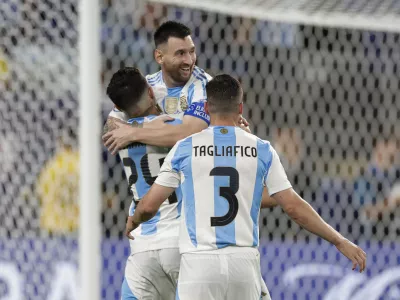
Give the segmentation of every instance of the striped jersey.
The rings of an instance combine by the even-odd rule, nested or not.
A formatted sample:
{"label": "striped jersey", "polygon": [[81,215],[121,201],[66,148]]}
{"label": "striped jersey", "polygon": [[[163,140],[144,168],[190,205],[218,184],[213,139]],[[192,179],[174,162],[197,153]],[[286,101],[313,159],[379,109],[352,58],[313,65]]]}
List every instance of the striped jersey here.
{"label": "striped jersey", "polygon": [[203,120],[209,125],[209,117],[204,110],[204,103],[206,100],[206,92],[205,85],[213,78],[199,67],[195,66],[192,75],[189,80],[184,86],[171,88],[167,88],[163,80],[163,75],[161,70],[153,74],[145,76],[148,83],[152,88],[157,102],[164,113],[178,115],[182,118],[186,115],[194,116]]}
{"label": "striped jersey", "polygon": [[161,186],[177,187],[181,184],[183,199],[179,244],[181,253],[190,252],[217,250],[228,246],[251,247],[257,247],[259,242],[259,227],[258,223],[263,187],[267,186],[270,195],[292,187],[276,152],[268,141],[264,141],[253,135],[237,127],[225,126],[212,126],[200,132],[180,141],[175,145],[168,155],[155,182]]}
{"label": "striped jersey", "polygon": [[[169,198],[164,201],[156,215],[148,221],[143,223],[131,233],[135,238],[135,240],[130,240],[131,254],[135,253],[166,248],[178,248],[179,223],[181,200],[181,192],[178,188]],[[140,143],[134,143],[127,148],[119,151],[119,153],[133,198],[132,202],[129,209],[129,215],[132,216],[138,203],[148,191],[156,178],[166,156],[171,148],[151,146]],[[128,123],[136,122],[140,124],[144,122],[150,122],[157,117],[153,115],[150,116],[130,119]],[[180,124],[181,122],[178,118],[171,122],[171,124]]]}
{"label": "striped jersey", "polygon": [[[175,118],[175,123],[179,124],[185,115],[187,115],[199,118],[209,124],[209,117],[204,110],[204,103],[206,100],[206,92],[205,87],[207,83],[212,77],[203,70],[196,66],[188,82],[183,87],[167,88],[163,80],[162,71],[146,76],[146,80],[153,90],[157,103],[163,112]],[[156,216],[151,220],[143,224],[131,234],[135,237],[134,241],[130,240],[131,249],[131,253],[134,253],[171,247],[178,247],[178,229],[179,221],[175,218],[179,216],[180,206],[180,202],[175,205],[168,205],[168,199],[161,207]],[[166,155],[170,149],[167,148],[148,146],[141,144],[134,144],[141,147],[133,147],[119,151],[122,162],[125,159],[124,167],[134,199],[141,199],[150,187],[149,183],[153,181],[152,176],[156,176],[160,166],[159,164]],[[115,107],[108,116],[120,119],[124,121],[128,121],[126,114]],[[148,122],[155,117],[150,115],[149,117],[132,119],[128,122]],[[144,164],[148,163],[152,172],[142,172],[142,157]],[[130,216],[134,211],[135,203],[136,202],[132,201],[129,211]],[[179,199],[180,192],[178,189],[176,192]],[[147,153],[152,153],[148,155],[144,158]]]}

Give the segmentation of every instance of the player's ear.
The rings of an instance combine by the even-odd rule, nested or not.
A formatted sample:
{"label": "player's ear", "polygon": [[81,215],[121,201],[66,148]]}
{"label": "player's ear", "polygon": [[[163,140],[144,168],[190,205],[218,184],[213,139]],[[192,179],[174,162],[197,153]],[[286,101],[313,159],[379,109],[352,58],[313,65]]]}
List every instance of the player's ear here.
{"label": "player's ear", "polygon": [[204,102],[204,107],[205,113],[209,115],[208,104],[207,102],[208,101]]}
{"label": "player's ear", "polygon": [[243,103],[242,101],[239,105],[239,114],[242,114],[243,112]]}
{"label": "player's ear", "polygon": [[163,63],[163,54],[161,50],[157,49],[155,49],[154,52],[154,57],[158,64],[162,65]]}

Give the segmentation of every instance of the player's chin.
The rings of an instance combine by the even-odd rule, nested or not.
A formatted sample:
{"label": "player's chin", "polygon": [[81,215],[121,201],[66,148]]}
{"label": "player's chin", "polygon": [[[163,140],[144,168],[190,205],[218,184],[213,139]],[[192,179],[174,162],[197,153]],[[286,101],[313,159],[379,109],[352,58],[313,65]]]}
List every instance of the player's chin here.
{"label": "player's chin", "polygon": [[180,70],[179,72],[179,76],[182,81],[186,81],[190,79],[192,72],[192,70],[190,69],[186,70]]}

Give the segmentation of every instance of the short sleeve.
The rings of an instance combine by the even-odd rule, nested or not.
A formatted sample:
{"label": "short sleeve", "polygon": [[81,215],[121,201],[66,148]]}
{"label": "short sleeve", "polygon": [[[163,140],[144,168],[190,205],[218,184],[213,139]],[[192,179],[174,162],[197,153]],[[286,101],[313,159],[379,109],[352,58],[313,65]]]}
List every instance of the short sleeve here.
{"label": "short sleeve", "polygon": [[270,166],[265,175],[264,179],[264,184],[268,189],[269,194],[272,195],[276,193],[287,189],[292,187],[292,186],[288,179],[285,171],[281,163],[278,155],[274,148],[270,146],[271,157],[271,161]]}

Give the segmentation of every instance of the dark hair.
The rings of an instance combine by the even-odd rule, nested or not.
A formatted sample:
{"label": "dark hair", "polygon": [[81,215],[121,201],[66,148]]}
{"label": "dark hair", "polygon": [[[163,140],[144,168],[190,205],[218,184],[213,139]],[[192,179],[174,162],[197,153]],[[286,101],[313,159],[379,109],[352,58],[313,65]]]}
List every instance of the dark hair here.
{"label": "dark hair", "polygon": [[207,101],[210,113],[232,113],[237,111],[237,105],[241,104],[242,96],[243,92],[240,83],[236,79],[226,74],[221,74],[223,75],[218,75],[206,84]]}
{"label": "dark hair", "polygon": [[147,90],[148,86],[147,82],[145,78],[142,74],[137,68],[130,67],[126,67],[119,70],[113,75],[109,84],[107,88],[107,94],[112,101],[117,107],[123,111],[126,111],[131,108],[135,106],[140,100],[144,92]]}
{"label": "dark hair", "polygon": [[174,21],[168,21],[164,23],[155,31],[154,35],[154,39],[155,45],[157,48],[160,44],[167,43],[169,38],[172,37],[183,39],[188,36],[191,35],[191,31],[188,27],[181,23]]}

